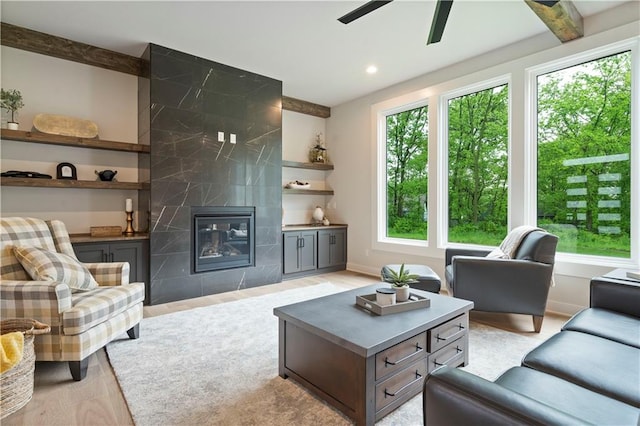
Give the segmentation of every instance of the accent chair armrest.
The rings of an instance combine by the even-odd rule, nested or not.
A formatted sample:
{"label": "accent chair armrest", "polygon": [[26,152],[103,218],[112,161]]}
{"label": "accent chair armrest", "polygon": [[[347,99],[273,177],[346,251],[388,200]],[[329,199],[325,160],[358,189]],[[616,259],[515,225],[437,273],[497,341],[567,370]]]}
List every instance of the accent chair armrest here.
{"label": "accent chair armrest", "polygon": [[100,286],[113,286],[129,284],[130,266],[129,262],[111,262],[109,263],[84,263],[83,265],[87,267]]}
{"label": "accent chair armrest", "polygon": [[454,248],[453,248],[445,248],[445,266],[451,265],[453,256],[465,256],[484,257],[491,252],[491,250],[479,249]]}
{"label": "accent chair armrest", "polygon": [[0,280],[0,310],[3,318],[29,318],[41,321],[53,327],[60,324],[60,314],[72,307],[71,289],[65,284],[51,281],[24,281]]}
{"label": "accent chair armrest", "polygon": [[640,283],[635,283],[628,281],[614,279],[602,277],[595,277],[590,282],[590,307],[595,307],[609,310],[637,317],[640,317]]}
{"label": "accent chair armrest", "polygon": [[443,366],[430,373],[424,383],[423,396],[424,426],[455,425],[496,425],[500,424],[523,425],[558,425],[581,424],[585,422],[547,405],[465,371],[454,368]]}
{"label": "accent chair armrest", "polygon": [[474,301],[474,309],[482,311],[521,313],[542,316],[545,311],[547,299],[552,277],[553,265],[525,260],[492,258],[467,256],[456,256],[453,260],[452,267],[455,278],[455,296],[460,298]]}

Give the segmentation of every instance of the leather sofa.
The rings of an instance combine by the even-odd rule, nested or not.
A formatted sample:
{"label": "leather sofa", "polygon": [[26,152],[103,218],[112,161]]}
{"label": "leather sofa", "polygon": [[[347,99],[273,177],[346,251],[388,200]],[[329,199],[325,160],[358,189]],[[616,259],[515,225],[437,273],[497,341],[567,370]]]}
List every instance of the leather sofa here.
{"label": "leather sofa", "polygon": [[590,281],[590,307],[583,310],[570,319],[559,332],[525,355],[520,366],[511,368],[492,382],[462,370],[444,366],[432,372],[425,380],[423,394],[424,425],[518,424],[562,425],[587,424],[610,425],[638,425],[640,421],[640,283],[619,279],[599,277]]}

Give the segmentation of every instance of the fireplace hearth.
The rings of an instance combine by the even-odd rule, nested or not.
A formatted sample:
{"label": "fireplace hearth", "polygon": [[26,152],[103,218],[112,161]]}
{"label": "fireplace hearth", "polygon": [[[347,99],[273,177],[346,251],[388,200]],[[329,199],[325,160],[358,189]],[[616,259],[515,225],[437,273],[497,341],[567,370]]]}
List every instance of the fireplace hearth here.
{"label": "fireplace hearth", "polygon": [[198,273],[244,267],[255,266],[255,207],[208,206],[210,207],[191,207],[192,223],[192,273]]}

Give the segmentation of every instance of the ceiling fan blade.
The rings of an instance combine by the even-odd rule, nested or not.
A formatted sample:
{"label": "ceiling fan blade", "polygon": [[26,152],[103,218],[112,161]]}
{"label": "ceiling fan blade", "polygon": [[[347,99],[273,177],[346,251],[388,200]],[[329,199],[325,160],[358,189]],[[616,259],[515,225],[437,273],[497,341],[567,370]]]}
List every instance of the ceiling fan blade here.
{"label": "ceiling fan blade", "polygon": [[347,24],[377,9],[389,3],[394,0],[371,0],[363,5],[339,18],[338,17],[338,21],[342,22],[343,24]]}
{"label": "ceiling fan blade", "polygon": [[452,6],[453,0],[438,0],[435,11],[428,39],[426,45],[439,42],[441,40],[448,17]]}
{"label": "ceiling fan blade", "polygon": [[561,0],[532,0],[535,2],[543,5],[548,7],[552,7],[560,1]]}

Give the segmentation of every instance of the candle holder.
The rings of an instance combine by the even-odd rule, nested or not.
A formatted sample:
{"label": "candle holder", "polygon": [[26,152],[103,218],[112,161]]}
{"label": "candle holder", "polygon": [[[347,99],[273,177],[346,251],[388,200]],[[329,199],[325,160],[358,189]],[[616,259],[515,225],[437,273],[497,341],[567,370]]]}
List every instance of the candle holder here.
{"label": "candle holder", "polygon": [[135,231],[132,224],[133,222],[133,212],[126,212],[127,216],[127,226],[124,232],[122,233],[125,235],[130,236],[134,235]]}

